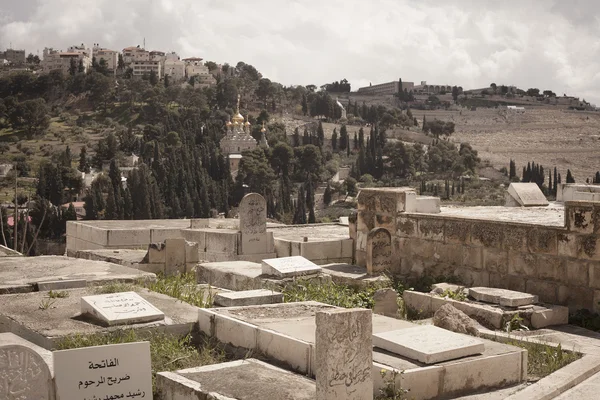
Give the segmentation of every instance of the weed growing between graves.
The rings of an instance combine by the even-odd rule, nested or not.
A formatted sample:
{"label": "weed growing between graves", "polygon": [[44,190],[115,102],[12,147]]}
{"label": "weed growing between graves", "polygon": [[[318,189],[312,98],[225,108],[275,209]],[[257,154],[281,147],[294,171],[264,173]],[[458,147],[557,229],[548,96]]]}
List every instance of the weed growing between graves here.
{"label": "weed growing between graves", "polygon": [[593,331],[600,332],[600,314],[591,312],[589,310],[583,309],[577,311],[569,316],[569,322],[570,324],[579,326]]}
{"label": "weed growing between graves", "polygon": [[374,303],[373,298],[374,293],[380,287],[371,287],[360,289],[355,288],[330,282],[325,283],[306,280],[298,280],[288,284],[283,288],[284,302],[315,301],[340,307],[349,308],[373,308]]}
{"label": "weed growing between graves", "polygon": [[118,282],[113,282],[103,286],[99,286],[95,288],[95,294],[108,294],[126,292],[134,291],[136,287],[135,285],[126,283]]}
{"label": "weed growing between graves", "polygon": [[54,350],[62,350],[86,347],[146,341],[150,342],[153,384],[153,390],[156,396],[155,377],[157,372],[173,371],[188,368],[219,363],[226,361],[224,352],[217,346],[216,342],[206,339],[197,347],[192,343],[192,336],[179,337],[162,333],[137,333],[134,329],[124,331],[117,331],[106,334],[82,335],[74,335],[66,338],[59,342]]}
{"label": "weed growing between graves", "polygon": [[190,273],[171,276],[165,276],[159,273],[158,278],[155,282],[146,282],[145,287],[152,291],[172,297],[201,308],[208,308],[212,307],[214,297],[210,287],[206,290],[198,287],[195,275]]}
{"label": "weed growing between graves", "polygon": [[375,400],[403,400],[407,399],[406,395],[408,394],[409,390],[402,388],[401,379],[399,384],[397,381],[398,374],[402,377],[403,371],[399,372],[395,370],[388,376],[388,372],[383,369],[380,372],[380,374],[385,383],[385,387],[383,389],[379,389],[379,395],[376,396]]}
{"label": "weed growing between graves", "polygon": [[526,349],[528,352],[528,380],[533,380],[540,379],[581,358],[581,353],[564,351],[560,344],[556,347],[549,345],[524,341],[512,340],[505,343],[507,344]]}
{"label": "weed growing between graves", "polygon": [[51,289],[48,293],[48,297],[52,299],[61,298],[65,298],[69,297],[69,293],[66,291],[52,291]]}

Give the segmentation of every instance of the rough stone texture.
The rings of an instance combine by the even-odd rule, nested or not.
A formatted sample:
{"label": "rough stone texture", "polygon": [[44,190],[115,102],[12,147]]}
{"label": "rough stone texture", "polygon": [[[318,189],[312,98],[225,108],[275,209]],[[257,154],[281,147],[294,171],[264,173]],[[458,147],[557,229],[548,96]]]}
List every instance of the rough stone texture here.
{"label": "rough stone texture", "polygon": [[432,288],[431,293],[442,294],[447,291],[450,292],[458,292],[463,290],[464,286],[454,284],[444,283],[437,283],[432,285]]}
{"label": "rough stone texture", "polygon": [[376,290],[374,294],[374,302],[373,313],[390,317],[395,318],[397,317],[398,309],[398,295],[395,290],[390,288]]}
{"label": "rough stone texture", "polygon": [[445,330],[434,326],[427,325],[410,328],[373,334],[373,345],[380,348],[402,356],[417,360],[426,364],[431,364],[483,353],[485,348],[483,342],[477,339]]}
{"label": "rough stone texture", "polygon": [[374,228],[369,234],[367,238],[367,271],[371,274],[388,270],[392,267],[392,257],[391,234],[387,229],[381,228]]}
{"label": "rough stone texture", "polygon": [[156,377],[157,388],[162,393],[165,400],[194,399],[228,400],[232,399],[243,400],[315,400],[315,382],[307,378],[273,366],[255,359],[247,359],[171,372],[159,372]]}
{"label": "rough stone texture", "polygon": [[479,336],[477,325],[468,315],[449,304],[445,304],[437,310],[434,315],[433,320],[434,325],[441,328],[458,333],[468,334],[474,336]]}
{"label": "rough stone texture", "polygon": [[50,400],[54,399],[54,388],[51,373],[46,362],[39,354],[27,346],[16,344],[3,344],[0,340],[0,399],[5,400]]}
{"label": "rough stone texture", "polygon": [[226,292],[217,294],[214,299],[214,304],[224,307],[244,306],[253,305],[271,304],[283,302],[283,294],[275,291],[264,289],[258,289],[256,290],[251,290],[235,292]]}
{"label": "rough stone texture", "polygon": [[316,354],[316,379],[317,383],[316,400],[336,400],[340,399],[353,400],[364,400],[373,399],[372,365],[373,361],[372,340],[372,315],[370,310],[355,309],[347,310],[329,310],[317,312],[316,317],[316,338],[315,342]]}
{"label": "rough stone texture", "polygon": [[523,293],[510,290],[484,287],[475,287],[469,289],[469,295],[475,299],[480,301],[502,305],[500,306],[516,307],[534,304],[538,302],[538,296],[532,295],[527,293]]}

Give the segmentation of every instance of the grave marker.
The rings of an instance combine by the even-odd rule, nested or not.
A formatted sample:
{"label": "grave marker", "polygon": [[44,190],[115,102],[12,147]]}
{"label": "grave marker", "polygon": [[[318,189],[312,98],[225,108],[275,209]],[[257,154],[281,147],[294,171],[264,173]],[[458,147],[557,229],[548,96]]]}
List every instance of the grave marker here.
{"label": "grave marker", "polygon": [[528,183],[511,183],[507,191],[510,196],[521,206],[529,207],[532,206],[547,206],[549,203],[537,184],[532,182]]}
{"label": "grave marker", "polygon": [[504,289],[484,287],[475,287],[469,289],[469,296],[473,297],[475,300],[502,305],[500,306],[516,307],[530,305],[538,302],[538,296],[526,293]]}
{"label": "grave marker", "polygon": [[481,354],[484,350],[484,343],[478,339],[465,335],[456,333],[440,328],[433,326],[418,326],[414,327],[374,334],[373,335],[373,345],[380,348],[405,357],[427,364],[432,364],[477,354]]}
{"label": "grave marker", "polygon": [[150,350],[149,342],[132,343],[100,346],[58,351],[53,352],[57,396],[59,400],[108,399],[153,399]]}
{"label": "grave marker", "polygon": [[266,226],[267,210],[265,198],[257,193],[251,193],[244,196],[239,205],[239,215],[240,231],[244,234],[258,234],[266,232]]}
{"label": "grave marker", "polygon": [[322,268],[302,256],[293,256],[289,257],[285,257],[262,260],[262,274],[282,277],[290,277],[303,275],[321,273]]}
{"label": "grave marker", "polygon": [[81,313],[91,315],[103,322],[109,326],[116,325],[150,322],[164,319],[164,314],[150,303],[134,292],[124,292],[120,293],[81,297]]}
{"label": "grave marker", "polygon": [[383,228],[375,228],[368,233],[367,240],[367,270],[369,274],[384,271],[392,267],[392,254],[391,235],[387,229]]}
{"label": "grave marker", "polygon": [[316,313],[316,339],[315,343],[316,357],[316,400],[334,400],[338,399],[355,400],[362,400],[373,399],[372,360],[372,314],[370,310],[358,309],[351,309],[347,310],[334,309]]}
{"label": "grave marker", "polygon": [[53,388],[52,377],[48,366],[39,354],[25,346],[12,344],[7,345],[0,345],[0,399],[5,400],[53,400]]}

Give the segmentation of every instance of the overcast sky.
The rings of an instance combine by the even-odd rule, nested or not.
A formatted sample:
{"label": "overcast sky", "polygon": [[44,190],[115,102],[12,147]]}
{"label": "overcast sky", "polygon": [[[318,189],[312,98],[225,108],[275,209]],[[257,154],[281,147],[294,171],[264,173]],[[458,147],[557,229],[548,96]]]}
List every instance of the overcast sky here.
{"label": "overcast sky", "polygon": [[254,65],[264,76],[284,84],[321,84],[345,78],[351,82],[353,90],[370,82],[379,83],[401,78],[405,81],[458,85],[466,89],[487,86],[491,83],[550,89],[561,95],[566,92],[600,105],[600,1],[592,0],[443,0],[296,0],[0,0],[0,49],[11,46],[41,55],[44,46],[65,49],[70,45],[99,43],[104,47],[120,50],[128,46],[142,44],[145,37],[148,50],[175,51],[184,57],[196,56],[222,63],[236,64],[239,60]]}

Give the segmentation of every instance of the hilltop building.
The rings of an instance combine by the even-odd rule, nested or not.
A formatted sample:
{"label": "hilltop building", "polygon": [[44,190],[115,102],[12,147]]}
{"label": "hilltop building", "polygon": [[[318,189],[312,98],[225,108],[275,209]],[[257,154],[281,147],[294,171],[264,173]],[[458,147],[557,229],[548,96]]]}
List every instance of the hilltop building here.
{"label": "hilltop building", "polygon": [[207,87],[216,84],[216,80],[209,70],[202,61],[204,59],[197,57],[182,59],[185,64],[185,75],[187,79],[194,78],[194,86],[203,87]]}
{"label": "hilltop building", "polygon": [[25,50],[10,49],[6,49],[6,51],[0,53],[0,60],[4,59],[5,60],[12,65],[20,65],[25,64],[26,59]]}
{"label": "hilltop building", "polygon": [[123,59],[125,66],[130,66],[133,62],[138,61],[136,62],[150,61],[150,53],[143,48],[139,46],[133,46],[123,49]]}
{"label": "hilltop building", "polygon": [[92,51],[92,57],[95,58],[96,63],[100,63],[101,60],[104,60],[107,67],[111,72],[116,73],[118,66],[119,53],[117,51],[108,49],[107,48],[103,48],[98,44],[94,44]]}
{"label": "hilltop building", "polygon": [[239,106],[240,102],[240,97],[238,94],[238,101],[235,115],[227,123],[227,134],[220,142],[221,151],[228,157],[230,169],[232,173],[236,173],[239,167],[239,163],[242,157],[241,153],[247,150],[251,150],[257,147],[257,142],[250,133],[250,129],[251,123],[240,114]]}
{"label": "hilltop building", "polygon": [[43,52],[43,60],[41,61],[42,71],[46,73],[55,70],[62,70],[64,74],[68,74],[72,61],[79,67],[80,62],[83,67],[83,72],[87,72],[91,68],[92,60],[92,49],[86,48],[84,44],[80,44],[82,45],[69,47],[66,53],[52,48],[45,48]]}
{"label": "hilltop building", "polygon": [[[381,83],[383,84],[370,85],[366,87],[362,87],[358,89],[358,94],[373,95],[393,95],[399,92],[399,81],[391,81],[393,82]],[[402,81],[402,90],[406,89],[407,91],[413,90],[414,86],[414,82],[406,82]]]}

